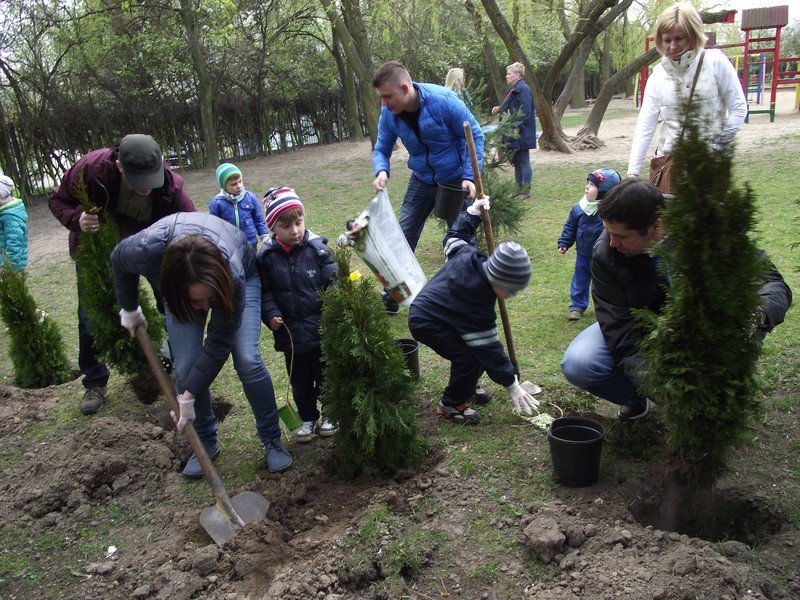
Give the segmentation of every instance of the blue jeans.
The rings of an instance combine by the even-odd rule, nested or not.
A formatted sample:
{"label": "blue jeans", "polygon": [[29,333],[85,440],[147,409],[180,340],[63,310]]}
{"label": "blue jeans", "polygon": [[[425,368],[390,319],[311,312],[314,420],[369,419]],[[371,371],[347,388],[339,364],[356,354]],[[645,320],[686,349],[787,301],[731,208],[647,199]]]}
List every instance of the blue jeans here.
{"label": "blue jeans", "polygon": [[524,186],[530,186],[532,181],[532,169],[530,161],[530,153],[528,149],[516,151],[512,156],[511,161],[514,166],[516,184],[521,187]]}
{"label": "blue jeans", "polygon": [[[410,178],[405,196],[401,206],[399,222],[402,231],[412,251],[415,249],[421,235],[426,220],[434,208],[438,190],[437,184],[427,184],[412,174]],[[461,180],[456,180],[444,183],[450,187],[461,187]],[[447,222],[447,227],[451,227],[454,221]],[[464,209],[468,205],[465,201]]]}
{"label": "blue jeans", "polygon": [[575,268],[570,287],[570,310],[576,309],[582,312],[588,308],[591,279],[591,251],[587,254],[576,252]]}
{"label": "blue jeans", "polygon": [[[259,276],[255,275],[246,281],[245,303],[240,326],[236,333],[232,352],[233,364],[242,384],[243,390],[255,417],[258,435],[262,442],[281,437],[277,409],[272,381],[263,363],[258,346],[261,324],[261,289]],[[177,320],[166,306],[166,323],[175,370],[178,393],[185,392],[184,382],[202,351],[206,318],[199,322],[184,323]],[[216,442],[217,424],[212,408],[210,390],[206,388],[195,392],[195,417],[194,426],[201,440],[208,446]]]}
{"label": "blue jeans", "polygon": [[594,395],[619,405],[635,406],[643,403],[644,399],[638,392],[633,382],[626,377],[622,369],[615,361],[607,347],[598,323],[594,323],[579,334],[570,344],[561,363],[561,370],[568,381]]}

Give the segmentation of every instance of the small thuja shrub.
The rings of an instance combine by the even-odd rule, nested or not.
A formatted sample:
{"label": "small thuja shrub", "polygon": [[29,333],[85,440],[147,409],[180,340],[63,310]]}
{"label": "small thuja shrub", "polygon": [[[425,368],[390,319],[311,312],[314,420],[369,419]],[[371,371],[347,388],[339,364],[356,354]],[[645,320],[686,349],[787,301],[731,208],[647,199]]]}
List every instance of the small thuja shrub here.
{"label": "small thuja shrub", "polygon": [[[484,156],[482,178],[484,193],[491,197],[491,207],[489,213],[493,236],[497,242],[502,241],[501,236],[507,237],[520,232],[522,220],[530,211],[531,202],[515,198],[521,193],[513,177],[509,178],[506,172],[509,168],[513,172],[513,167],[509,167],[508,163],[513,153],[508,150],[503,139],[513,139],[517,137],[513,127],[514,114],[502,118],[498,128],[484,134]],[[483,231],[480,227],[478,235],[479,242],[483,243]]]}
{"label": "small thuja shrub", "polygon": [[27,287],[25,272],[13,270],[7,260],[0,268],[0,315],[8,331],[9,353],[13,365],[16,385],[23,388],[41,388],[64,383],[70,379],[71,371],[68,364],[64,343],[55,323],[47,314],[36,308],[36,304]]}
{"label": "small thuja shrub", "polygon": [[[111,215],[92,205],[89,200],[84,180],[80,177],[74,191],[85,211],[99,215],[101,226],[96,233],[81,235],[81,241],[76,258],[78,277],[82,292],[81,303],[87,313],[90,331],[101,360],[112,365],[122,374],[130,377],[132,381],[153,381],[148,365],[136,340],[119,323],[119,307],[116,300],[110,257],[111,252],[120,240],[118,229]],[[154,306],[143,285],[140,285],[140,304],[148,324],[148,334],[155,348],[159,348],[164,338],[163,318]],[[155,393],[155,387],[151,390],[145,386],[147,393]]]}
{"label": "small thuja shrub", "polygon": [[700,139],[692,119],[688,119],[684,141],[678,145],[675,154],[676,197],[668,201],[662,220],[666,238],[658,249],[660,269],[670,282],[667,302],[661,315],[639,312],[650,332],[643,340],[641,347],[646,359],[643,374],[646,392],[663,407],[676,478],[687,483],[709,484],[718,476],[731,448],[743,440],[754,417],[761,411],[756,365],[761,346],[753,324],[760,278],[767,270],[750,236],[755,220],[755,197],[748,185],[739,190],[731,186],[731,151],[711,151],[706,141]]}
{"label": "small thuja shrub", "polygon": [[390,330],[390,324],[383,305],[369,278],[349,279],[351,250],[337,247],[334,252],[338,266],[339,280],[322,293],[323,309],[321,329],[323,354],[326,364],[322,394],[326,416],[340,425],[335,437],[336,459],[342,470],[377,475],[390,475],[420,466],[425,457],[426,445],[418,430],[412,395],[415,386],[400,349]]}

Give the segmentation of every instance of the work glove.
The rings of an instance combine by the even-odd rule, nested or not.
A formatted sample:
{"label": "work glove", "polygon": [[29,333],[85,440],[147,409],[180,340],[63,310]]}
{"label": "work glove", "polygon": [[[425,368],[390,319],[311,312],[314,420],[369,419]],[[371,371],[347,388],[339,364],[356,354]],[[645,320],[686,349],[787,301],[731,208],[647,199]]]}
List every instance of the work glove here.
{"label": "work glove", "polygon": [[475,200],[472,205],[467,208],[467,212],[472,215],[476,216],[481,214],[481,208],[484,208],[487,212],[490,208],[490,197],[485,195]]}
{"label": "work glove", "polygon": [[131,337],[135,336],[136,328],[141,326],[146,329],[147,323],[140,306],[139,306],[133,311],[128,311],[124,309],[119,310],[121,326],[130,332]]}
{"label": "work glove", "polygon": [[176,417],[175,412],[171,410],[170,414],[176,424],[178,432],[182,432],[187,423],[194,421],[196,417],[194,405],[195,399],[191,394],[186,392],[177,396],[177,400],[179,407],[179,417]]}
{"label": "work glove", "polygon": [[539,406],[539,402],[533,398],[530,394],[523,389],[520,384],[516,375],[514,383],[506,388],[512,401],[514,404],[514,412],[518,413],[523,412],[527,415],[532,415],[532,410]]}

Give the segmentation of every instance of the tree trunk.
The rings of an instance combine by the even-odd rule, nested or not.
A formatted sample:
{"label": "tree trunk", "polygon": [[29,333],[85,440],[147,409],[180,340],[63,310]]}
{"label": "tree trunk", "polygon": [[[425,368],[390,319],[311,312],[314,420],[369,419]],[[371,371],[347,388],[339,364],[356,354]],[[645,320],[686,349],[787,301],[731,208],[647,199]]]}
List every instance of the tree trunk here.
{"label": "tree trunk", "polygon": [[[569,103],[570,107],[574,109],[586,107],[585,90],[585,69],[579,69],[576,73],[576,77]],[[560,115],[563,116],[563,111]]]}
{"label": "tree trunk", "polygon": [[[372,66],[371,61],[363,61],[357,48],[366,45],[366,33],[360,44],[356,41],[341,15],[337,12],[332,0],[320,0],[327,15],[340,40],[348,64],[358,80],[358,90],[365,123],[369,133],[373,147],[377,139],[377,127],[379,115],[379,104],[372,85]],[[358,11],[358,7],[354,6],[351,10]]]}
{"label": "tree trunk", "polygon": [[611,28],[605,30],[603,37],[602,51],[600,63],[600,86],[604,85],[607,80],[611,77],[612,61],[612,54],[614,45],[613,34]]}
{"label": "tree trunk", "polygon": [[465,8],[473,18],[473,24],[477,38],[481,40],[482,48],[487,69],[488,69],[494,97],[498,103],[502,102],[507,91],[507,86],[503,77],[504,69],[498,61],[488,37],[483,32],[483,27],[481,14],[476,10],[472,0],[465,0]]}
{"label": "tree trunk", "polygon": [[358,100],[355,77],[352,70],[348,69],[342,54],[341,42],[335,28],[332,29],[333,36],[332,53],[336,62],[342,84],[342,88],[344,92],[345,107],[347,118],[347,136],[349,141],[353,142],[357,142],[361,140],[363,135],[360,123]]}
{"label": "tree trunk", "polygon": [[485,10],[498,34],[503,41],[512,60],[521,62],[525,67],[525,80],[531,88],[536,102],[536,109],[543,131],[542,137],[539,141],[540,148],[544,150],[553,149],[572,154],[572,150],[566,142],[560,129],[560,125],[555,118],[549,101],[543,94],[533,74],[534,70],[522,49],[517,38],[499,8],[495,0],[481,0]]}
{"label": "tree trunk", "polygon": [[192,4],[191,0],[180,0],[180,18],[184,27],[192,61],[198,83],[198,99],[202,129],[206,152],[203,166],[210,165],[217,165],[219,161],[216,130],[213,106],[213,86],[208,71],[205,55],[201,46],[200,29],[197,20],[197,12]]}

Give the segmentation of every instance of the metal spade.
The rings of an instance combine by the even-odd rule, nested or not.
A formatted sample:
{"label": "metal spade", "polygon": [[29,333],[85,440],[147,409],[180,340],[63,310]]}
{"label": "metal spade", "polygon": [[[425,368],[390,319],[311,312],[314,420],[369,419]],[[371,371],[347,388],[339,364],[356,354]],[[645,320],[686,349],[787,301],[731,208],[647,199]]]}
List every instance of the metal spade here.
{"label": "metal spade", "polygon": [[[231,498],[226,491],[222,482],[191,422],[184,429],[184,433],[202,468],[206,480],[214,492],[216,504],[203,510],[200,516],[200,523],[213,540],[220,546],[229,541],[244,525],[262,520],[266,517],[269,503],[263,496],[254,492],[242,492]],[[175,414],[180,414],[175,391],[169,380],[144,328],[137,327],[135,334],[150,367],[157,380],[161,393],[168,399]]]}

